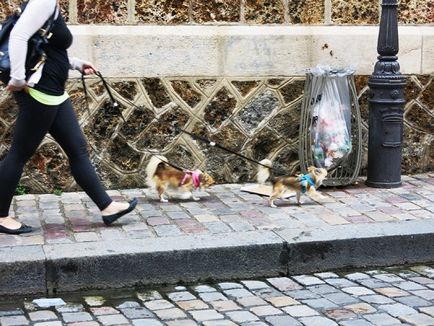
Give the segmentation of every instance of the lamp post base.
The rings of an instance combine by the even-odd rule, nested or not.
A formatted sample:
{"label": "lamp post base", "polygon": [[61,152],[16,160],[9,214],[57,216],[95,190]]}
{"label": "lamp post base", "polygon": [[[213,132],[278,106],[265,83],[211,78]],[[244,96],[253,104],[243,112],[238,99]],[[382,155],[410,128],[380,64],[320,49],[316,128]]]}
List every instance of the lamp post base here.
{"label": "lamp post base", "polygon": [[398,188],[402,186],[402,182],[401,181],[397,182],[378,182],[367,180],[366,179],[365,183],[367,186],[375,188],[387,188],[389,189],[394,188]]}

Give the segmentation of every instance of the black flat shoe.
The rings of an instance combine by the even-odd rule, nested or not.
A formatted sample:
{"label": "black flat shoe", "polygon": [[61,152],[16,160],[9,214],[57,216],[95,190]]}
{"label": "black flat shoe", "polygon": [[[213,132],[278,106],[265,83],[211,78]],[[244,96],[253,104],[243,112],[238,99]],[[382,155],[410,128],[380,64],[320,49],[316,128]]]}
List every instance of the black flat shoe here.
{"label": "black flat shoe", "polygon": [[1,225],[0,226],[0,233],[11,234],[17,235],[19,234],[32,232],[33,231],[32,227],[24,224],[23,224],[17,229],[13,229],[7,228]]}
{"label": "black flat shoe", "polygon": [[126,209],[117,213],[110,215],[103,216],[103,221],[107,226],[110,225],[118,219],[124,215],[132,211],[136,206],[138,201],[137,202],[137,198],[133,198],[129,203],[129,207]]}

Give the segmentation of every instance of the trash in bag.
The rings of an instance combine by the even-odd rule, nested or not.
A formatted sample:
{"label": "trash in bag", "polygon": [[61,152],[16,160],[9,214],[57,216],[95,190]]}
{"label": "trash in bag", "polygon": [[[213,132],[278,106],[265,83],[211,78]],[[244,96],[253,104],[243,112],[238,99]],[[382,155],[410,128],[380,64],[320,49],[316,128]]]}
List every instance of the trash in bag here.
{"label": "trash in bag", "polygon": [[352,149],[351,132],[351,114],[352,102],[348,79],[347,77],[354,73],[354,69],[343,69],[339,70],[324,66],[318,66],[309,70],[312,75],[312,95],[310,104],[312,117],[311,133],[311,147],[315,165],[329,169],[337,165],[350,154]]}

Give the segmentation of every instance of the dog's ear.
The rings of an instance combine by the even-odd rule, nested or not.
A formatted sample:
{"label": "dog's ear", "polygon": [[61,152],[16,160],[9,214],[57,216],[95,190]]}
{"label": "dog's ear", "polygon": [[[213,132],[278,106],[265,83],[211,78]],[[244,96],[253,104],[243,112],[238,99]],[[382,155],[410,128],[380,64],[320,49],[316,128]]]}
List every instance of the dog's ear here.
{"label": "dog's ear", "polygon": [[317,169],[313,166],[309,166],[307,169],[308,173],[311,173],[315,171]]}

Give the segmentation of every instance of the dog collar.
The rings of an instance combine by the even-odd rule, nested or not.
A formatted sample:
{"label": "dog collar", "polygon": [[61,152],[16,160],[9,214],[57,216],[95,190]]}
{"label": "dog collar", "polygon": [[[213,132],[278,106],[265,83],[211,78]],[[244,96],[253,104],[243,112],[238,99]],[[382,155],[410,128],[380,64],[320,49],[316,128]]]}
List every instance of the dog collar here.
{"label": "dog collar", "polygon": [[306,174],[300,177],[301,191],[303,193],[305,193],[307,190],[307,185],[314,186],[315,184],[315,183],[309,174]]}
{"label": "dog collar", "polygon": [[181,179],[180,185],[184,185],[189,175],[190,176],[191,176],[193,184],[195,188],[199,188],[200,186],[200,173],[197,171],[186,171],[182,180]]}

